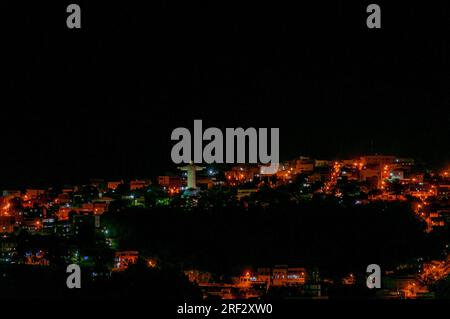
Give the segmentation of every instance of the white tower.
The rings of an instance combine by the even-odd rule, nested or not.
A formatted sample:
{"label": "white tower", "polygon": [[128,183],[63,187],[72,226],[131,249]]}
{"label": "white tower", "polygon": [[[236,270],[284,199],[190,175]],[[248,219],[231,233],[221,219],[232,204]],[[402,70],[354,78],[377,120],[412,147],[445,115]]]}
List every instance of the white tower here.
{"label": "white tower", "polygon": [[204,169],[204,167],[202,167],[195,165],[192,161],[187,165],[182,167],[178,167],[180,170],[188,172],[187,173],[187,188],[190,189],[196,189],[196,172]]}

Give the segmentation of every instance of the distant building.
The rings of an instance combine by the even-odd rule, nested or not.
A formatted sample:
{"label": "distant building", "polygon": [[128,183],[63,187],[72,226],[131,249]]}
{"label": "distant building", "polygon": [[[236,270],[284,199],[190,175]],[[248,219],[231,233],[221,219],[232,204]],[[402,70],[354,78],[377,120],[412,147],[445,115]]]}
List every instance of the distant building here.
{"label": "distant building", "polygon": [[206,176],[198,176],[196,179],[196,183],[198,188],[203,189],[211,189],[214,185],[214,178],[213,178]]}
{"label": "distant building", "polygon": [[256,188],[251,188],[247,189],[238,189],[237,194],[237,200],[240,200],[245,197],[250,196],[258,191],[258,189]]}
{"label": "distant building", "polygon": [[445,197],[450,195],[450,184],[439,184],[437,188],[437,195]]}
{"label": "distant building", "polygon": [[241,165],[239,166],[235,166],[230,169],[231,170],[225,171],[225,177],[228,183],[235,183],[252,182],[255,177],[259,177],[260,173],[260,169],[256,166],[251,166]]}
{"label": "distant building", "polygon": [[439,209],[434,212],[430,212],[426,220],[428,224],[432,229],[438,227],[443,227],[447,225],[450,225],[450,208],[446,208],[448,209]]}
{"label": "distant building", "polygon": [[5,241],[1,241],[0,244],[0,264],[10,264],[13,262],[13,258],[16,253],[16,251],[17,243],[12,241],[7,240]]}
{"label": "distant building", "polygon": [[69,212],[73,211],[74,209],[73,207],[65,206],[61,206],[57,212],[56,211],[56,215],[59,221],[66,220],[68,220],[69,214]]}
{"label": "distant building", "polygon": [[158,184],[163,187],[170,188],[180,189],[184,184],[185,186],[185,182],[181,177],[177,176],[171,176],[166,175],[162,176],[158,176]]}
{"label": "distant building", "polygon": [[42,231],[45,233],[50,234],[54,234],[56,230],[56,219],[54,218],[47,218],[42,220]]}
{"label": "distant building", "polygon": [[420,173],[417,173],[413,174],[409,174],[407,180],[408,180],[410,184],[414,184],[423,183],[424,179],[424,174]]}
{"label": "distant building", "polygon": [[258,175],[261,176],[272,176],[277,173],[276,172],[274,169],[273,165],[269,165],[270,164],[266,165],[262,165],[260,166]]}
{"label": "distant building", "polygon": [[396,158],[393,164],[392,165],[394,169],[398,170],[409,171],[413,168],[415,163],[414,159],[408,158]]}
{"label": "distant building", "polygon": [[9,216],[9,215],[7,216],[0,216],[0,233],[10,233],[14,231],[15,221],[15,217],[13,216]]}
{"label": "distant building", "polygon": [[360,177],[360,173],[357,169],[351,168],[348,169],[344,168],[341,171],[341,177],[345,177],[347,181],[355,181],[359,180]]}
{"label": "distant building", "polygon": [[21,197],[21,191],[19,190],[3,190],[2,195],[3,193],[3,197],[9,197],[11,198],[16,197]]}
{"label": "distant building", "polygon": [[341,161],[342,166],[345,167],[352,167],[359,163],[359,160],[355,159],[345,159]]}
{"label": "distant building", "polygon": [[307,181],[310,183],[319,182],[323,182],[329,179],[331,174],[330,173],[329,169],[327,170],[325,170],[321,168],[322,169],[315,170],[315,172],[307,177]]}
{"label": "distant building", "polygon": [[404,171],[400,170],[395,170],[390,172],[390,179],[393,180],[403,180],[404,178]]}
{"label": "distant building", "polygon": [[316,160],[318,159],[314,160],[314,166],[317,168],[324,168],[322,167],[328,168],[332,166],[333,164],[333,162],[328,160]]}
{"label": "distant building", "polygon": [[109,181],[107,184],[107,188],[110,190],[116,190],[119,185],[123,184],[123,181]]}
{"label": "distant building", "polygon": [[47,256],[47,252],[41,249],[32,249],[25,252],[24,261],[25,265],[34,265],[47,266],[50,264],[48,259]]}
{"label": "distant building", "polygon": [[95,214],[96,215],[100,215],[107,211],[110,203],[115,200],[111,198],[107,197],[103,197],[101,198],[93,200],[91,203],[83,203],[80,208],[76,208],[72,209],[78,212],[91,212]]}
{"label": "distant building", "polygon": [[130,190],[142,189],[147,187],[150,186],[151,182],[148,180],[134,180],[130,181]]}
{"label": "distant building", "polygon": [[184,271],[184,274],[188,277],[189,281],[194,283],[201,284],[206,284],[212,282],[212,274],[209,272],[202,271],[196,270],[192,269],[194,270],[188,270]]}
{"label": "distant building", "polygon": [[272,279],[272,269],[270,268],[265,267],[263,268],[258,268],[256,273],[257,281],[267,283],[265,284],[270,284]]}
{"label": "distant building", "polygon": [[371,178],[375,178],[378,180],[382,179],[381,178],[381,171],[378,169],[365,169],[360,171],[360,180],[362,181],[366,181]]}
{"label": "distant building", "polygon": [[127,269],[130,265],[135,264],[137,263],[139,255],[138,251],[119,251],[115,253],[115,255],[114,266],[113,271],[122,271]]}
{"label": "distant building", "polygon": [[387,155],[365,155],[367,156],[362,156],[360,159],[363,164],[368,166],[375,165],[382,165],[391,164],[395,163],[396,157],[397,156]]}
{"label": "distant building", "polygon": [[273,286],[292,286],[301,285],[305,284],[306,280],[306,268],[290,268],[286,265],[278,265],[273,268],[272,283]]}
{"label": "distant building", "polygon": [[22,229],[26,229],[28,232],[33,233],[39,232],[42,228],[42,222],[40,218],[27,218],[23,220],[21,226]]}
{"label": "distant building", "polygon": [[74,191],[75,193],[75,188],[71,186],[66,186],[62,189],[62,193],[64,194],[68,194],[69,195],[73,193]]}
{"label": "distant building", "polygon": [[315,165],[315,160],[312,160],[308,158],[303,158],[301,159],[297,159],[295,163],[294,172],[294,174],[311,173],[314,171]]}
{"label": "distant building", "polygon": [[106,185],[106,183],[104,179],[90,179],[89,181],[89,185],[90,185],[100,190],[100,189],[104,189]]}
{"label": "distant building", "polygon": [[94,214],[99,215],[100,215],[107,211],[109,207],[110,203],[114,201],[114,199],[109,197],[101,197],[101,198],[93,200],[92,203],[93,206],[92,206]]}
{"label": "distant building", "polygon": [[292,175],[293,171],[292,169],[286,169],[282,170],[278,170],[276,174],[277,180],[280,181],[284,181],[284,182],[288,181],[292,179]]}
{"label": "distant building", "polygon": [[64,205],[69,203],[71,202],[71,198],[69,194],[67,193],[61,193],[63,194],[59,194],[55,200],[55,203],[60,205]]}
{"label": "distant building", "polygon": [[45,190],[39,189],[27,189],[25,194],[28,198],[29,199],[34,199],[40,196],[45,194]]}
{"label": "distant building", "polygon": [[71,236],[72,236],[72,231],[73,227],[72,222],[67,219],[63,220],[59,220],[56,222],[55,229],[56,234],[61,237],[67,238]]}

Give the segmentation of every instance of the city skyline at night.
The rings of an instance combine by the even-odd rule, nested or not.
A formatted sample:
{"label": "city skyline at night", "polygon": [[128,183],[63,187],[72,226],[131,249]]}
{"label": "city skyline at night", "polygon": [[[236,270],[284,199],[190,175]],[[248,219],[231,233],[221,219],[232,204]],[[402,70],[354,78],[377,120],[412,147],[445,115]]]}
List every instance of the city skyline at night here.
{"label": "city skyline at night", "polygon": [[[169,175],[160,175],[157,179],[125,180],[92,179],[83,185],[69,184],[43,189],[4,189],[0,198],[1,209],[0,222],[1,241],[0,260],[1,265],[35,267],[56,273],[65,263],[79,265],[85,275],[97,277],[100,282],[84,279],[86,298],[98,298],[96,291],[109,281],[119,280],[120,274],[141,265],[152,271],[170,271],[186,278],[203,298],[220,297],[225,299],[267,297],[288,293],[304,298],[339,298],[339,291],[358,294],[365,290],[365,263],[376,258],[381,263],[383,288],[374,293],[365,292],[367,298],[443,298],[436,287],[448,275],[447,242],[436,235],[447,231],[450,221],[448,198],[450,191],[450,167],[436,171],[429,170],[412,158],[402,158],[391,155],[364,155],[359,157],[337,160],[315,159],[303,156],[280,163],[278,172],[267,172],[264,165],[248,164],[196,166],[191,164]],[[401,227],[387,230],[389,235],[410,236],[415,232],[415,241],[395,243],[388,238],[382,240],[384,257],[376,250],[347,259],[349,264],[330,264],[327,249],[314,253],[298,252],[292,256],[293,243],[284,243],[287,250],[276,248],[273,242],[258,246],[271,238],[262,237],[257,229],[247,231],[256,250],[269,245],[272,255],[237,255],[222,265],[223,257],[215,251],[224,245],[219,234],[200,245],[194,240],[191,255],[186,255],[178,240],[186,240],[177,232],[166,235],[163,230],[172,227],[179,230],[192,227],[191,236],[202,238],[201,229],[216,228],[215,224],[219,219],[233,229],[234,219],[253,219],[272,220],[271,232],[291,231],[289,226],[278,221],[278,214],[289,217],[302,231],[288,235],[302,238],[301,242],[308,245],[325,245],[336,232],[354,231],[353,227],[372,233],[380,226],[385,228],[388,221]],[[351,235],[345,243],[335,244],[338,255],[346,256],[351,248],[361,250],[365,245],[354,243]],[[195,252],[205,250],[214,255],[208,262]],[[160,224],[159,235],[147,233],[153,223]],[[405,252],[395,257],[391,255],[399,244]],[[164,215],[175,216],[175,223],[170,226]],[[357,237],[372,244],[377,237]],[[324,240],[320,244],[308,237],[313,234]],[[166,240],[162,247],[151,242]],[[327,207],[333,210],[331,216],[323,210]],[[227,226],[218,233],[229,234]],[[333,224],[341,225],[328,234]],[[398,264],[397,258],[407,264]],[[371,227],[366,222],[376,222]]]}
{"label": "city skyline at night", "polygon": [[57,304],[65,309],[57,315],[81,311],[79,317],[96,315],[82,306],[94,300],[102,316],[134,316],[133,312],[150,316],[169,313],[183,317],[193,315],[208,317],[251,314],[272,315],[287,309],[300,316],[310,303],[313,313],[341,304],[346,314],[362,314],[341,300],[376,301],[365,309],[382,311],[378,304],[426,303],[432,310],[441,301],[450,299],[450,37],[450,6],[448,0],[428,4],[403,1],[304,3],[299,4],[264,3],[250,4],[199,0],[180,3],[164,0],[141,3],[76,1],[1,2],[3,30],[0,142],[0,300],[3,308],[48,315]]}

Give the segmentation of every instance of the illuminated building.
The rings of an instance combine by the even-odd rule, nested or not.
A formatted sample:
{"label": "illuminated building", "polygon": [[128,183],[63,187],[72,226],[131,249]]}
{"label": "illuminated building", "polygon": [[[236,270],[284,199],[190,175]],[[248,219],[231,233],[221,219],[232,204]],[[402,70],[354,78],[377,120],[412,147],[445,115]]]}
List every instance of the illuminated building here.
{"label": "illuminated building", "polygon": [[93,207],[92,206],[94,214],[98,215],[103,213],[108,210],[109,205],[114,201],[114,199],[109,197],[102,197],[98,199],[95,199],[92,201]]}
{"label": "illuminated building", "polygon": [[344,178],[345,176],[346,180],[351,181],[351,180],[355,181],[359,180],[360,176],[360,172],[357,168],[351,167],[347,167],[349,168],[345,168],[341,169],[341,177]]}
{"label": "illuminated building", "polygon": [[90,203],[85,203],[81,204],[81,207],[77,208],[73,208],[71,209],[79,213],[81,212],[85,213],[86,212],[91,212],[95,214],[96,215],[100,215],[104,213],[108,209],[109,205],[113,200],[112,198],[104,197],[103,198],[94,200]]}
{"label": "illuminated building", "polygon": [[122,271],[127,269],[130,265],[135,264],[137,263],[139,254],[138,251],[120,251],[115,253],[115,255],[114,266],[113,271]]}
{"label": "illuminated building", "polygon": [[71,222],[67,219],[65,220],[59,220],[56,222],[55,231],[57,235],[62,237],[67,238],[72,236],[72,232],[73,226]]}
{"label": "illuminated building", "polygon": [[123,181],[109,181],[107,184],[107,188],[110,190],[116,190],[119,185],[123,184]]}
{"label": "illuminated building", "polygon": [[44,250],[40,249],[36,249],[38,250],[31,250],[26,252],[25,255],[24,263],[27,265],[34,265],[47,266],[49,265],[49,261],[46,256],[47,254]]}
{"label": "illuminated building", "polygon": [[16,251],[17,243],[13,241],[7,240],[3,241],[3,239],[0,243],[0,264],[10,264],[13,262],[13,258],[16,254]]}
{"label": "illuminated building", "polygon": [[193,270],[188,270],[184,271],[184,273],[188,278],[190,282],[193,282],[199,284],[204,284],[212,282],[212,274],[209,272],[196,270],[192,269]]}
{"label": "illuminated building", "polygon": [[285,181],[291,180],[293,171],[292,169],[288,169],[284,170],[278,170],[276,174],[277,180],[280,181],[287,182]]}
{"label": "illuminated building", "polygon": [[51,234],[55,233],[56,227],[56,222],[55,218],[47,218],[42,220],[42,230],[44,233]]}
{"label": "illuminated building", "polygon": [[270,268],[258,268],[257,271],[256,275],[257,281],[267,283],[265,284],[269,284],[271,283],[272,275],[272,269]]}
{"label": "illuminated building", "polygon": [[10,215],[4,216],[5,215],[1,216],[0,217],[0,233],[10,233],[14,231],[15,221],[15,217],[13,216],[8,216]]}
{"label": "illuminated building", "polygon": [[27,199],[34,199],[40,196],[45,194],[45,191],[40,189],[27,189],[26,192],[25,196],[27,196],[26,200]]}
{"label": "illuminated building", "polygon": [[250,189],[238,189],[237,194],[237,200],[240,200],[245,197],[250,196],[258,191],[256,188],[252,188]]}
{"label": "illuminated building", "polygon": [[66,186],[62,189],[62,193],[65,194],[73,194],[71,193],[75,192],[75,188],[70,186]]}
{"label": "illuminated building", "polygon": [[60,209],[56,212],[56,215],[59,221],[66,220],[68,220],[69,214],[73,209],[72,207],[68,206],[62,206],[58,208]]}
{"label": "illuminated building", "polygon": [[306,280],[306,268],[290,268],[286,265],[278,265],[273,268],[272,283],[273,286],[292,286],[301,285],[305,284]]}
{"label": "illuminated building", "polygon": [[396,158],[394,162],[392,165],[393,168],[399,170],[410,171],[413,167],[415,163],[414,159],[408,158]]}
{"label": "illuminated building", "polygon": [[252,182],[255,177],[259,177],[260,172],[260,168],[256,166],[248,166],[243,165],[239,166],[235,166],[233,167],[229,170],[225,172],[225,176],[226,180],[229,184],[237,183]]}
{"label": "illuminated building", "polygon": [[171,176],[166,175],[162,176],[158,176],[158,184],[163,187],[165,187],[169,189],[175,188],[176,189],[180,189],[184,184],[184,182],[182,178],[178,176]]}
{"label": "illuminated building", "polygon": [[387,165],[395,163],[396,157],[397,156],[387,155],[365,155],[367,156],[362,156],[360,159],[363,164],[367,166],[377,165],[380,166]]}
{"label": "illuminated building", "polygon": [[300,158],[302,159],[297,159],[295,162],[295,166],[293,172],[295,174],[310,173],[314,171],[315,163],[315,161],[308,158]]}
{"label": "illuminated building", "polygon": [[12,198],[17,197],[21,197],[21,191],[19,190],[3,190],[2,195],[3,193],[3,197],[8,197]]}
{"label": "illuminated building", "polygon": [[450,195],[450,184],[439,184],[437,188],[437,195],[442,197],[446,197]]}
{"label": "illuminated building", "polygon": [[151,184],[149,180],[133,180],[129,182],[131,192],[133,190],[145,188],[147,187]]}
{"label": "illuminated building", "polygon": [[333,164],[333,162],[328,160],[318,160],[316,159],[315,158],[314,163],[315,168],[328,168],[332,166]]}
{"label": "illuminated building", "polygon": [[21,227],[22,229],[26,229],[28,232],[33,233],[39,232],[42,228],[42,222],[40,218],[27,218],[22,221]]}
{"label": "illuminated building", "polygon": [[64,205],[70,203],[71,201],[70,195],[66,193],[61,193],[63,194],[58,194],[57,198],[55,199],[55,203],[60,205]]}
{"label": "illuminated building", "polygon": [[443,227],[447,225],[450,225],[450,208],[442,208],[444,209],[439,209],[434,212],[430,212],[427,217],[426,220],[430,228],[433,229],[437,227]]}
{"label": "illuminated building", "polygon": [[395,171],[391,171],[389,179],[393,180],[397,179],[398,180],[403,180],[404,178],[404,171],[400,170],[393,170]]}

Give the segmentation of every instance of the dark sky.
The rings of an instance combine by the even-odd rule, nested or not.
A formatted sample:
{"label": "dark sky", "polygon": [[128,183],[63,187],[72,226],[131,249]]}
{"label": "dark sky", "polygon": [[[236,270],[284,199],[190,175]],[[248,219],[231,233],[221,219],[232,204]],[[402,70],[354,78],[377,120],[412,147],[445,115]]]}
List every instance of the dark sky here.
{"label": "dark sky", "polygon": [[[404,1],[376,2],[382,7],[382,30],[368,30],[365,24],[367,2],[333,1],[291,7],[273,2],[242,7],[242,3],[187,1],[182,3],[150,1],[145,7],[140,1],[116,3],[101,1],[35,1],[31,2],[1,1],[2,25],[2,78],[0,133],[2,137],[0,188],[77,181],[92,177],[113,178],[151,177],[174,167],[170,159],[170,132],[178,126],[192,127],[194,119],[204,119],[204,127],[280,127],[280,150],[283,159],[301,155],[332,158],[370,152],[389,153],[420,158],[434,164],[446,163],[450,157],[449,138],[450,67],[449,44],[450,9],[446,1],[432,3]],[[82,30],[66,29],[66,5],[72,2],[80,4],[82,11]]]}

